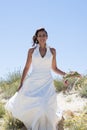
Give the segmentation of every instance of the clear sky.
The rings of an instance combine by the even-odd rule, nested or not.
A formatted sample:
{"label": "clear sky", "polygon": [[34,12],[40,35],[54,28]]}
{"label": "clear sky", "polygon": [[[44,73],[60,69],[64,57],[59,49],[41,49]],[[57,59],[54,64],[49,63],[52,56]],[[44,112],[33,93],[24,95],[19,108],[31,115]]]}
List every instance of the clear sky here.
{"label": "clear sky", "polygon": [[8,73],[20,69],[22,70],[25,64],[27,56],[28,49],[32,44],[32,37],[37,29],[41,27],[43,27],[47,30],[48,34],[48,39],[47,44],[48,44],[53,47],[56,48],[57,55],[56,60],[57,58],[57,66],[61,69],[66,72],[69,72],[70,70],[79,72],[82,74],[87,74],[87,0],[42,0],[44,1],[38,0],[0,0],[0,77],[5,77]]}

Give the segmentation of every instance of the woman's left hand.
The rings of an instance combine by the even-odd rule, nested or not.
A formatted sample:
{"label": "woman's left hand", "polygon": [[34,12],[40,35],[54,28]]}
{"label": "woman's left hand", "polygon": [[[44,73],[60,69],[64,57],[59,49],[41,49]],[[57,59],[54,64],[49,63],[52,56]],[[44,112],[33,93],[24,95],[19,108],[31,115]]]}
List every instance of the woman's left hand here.
{"label": "woman's left hand", "polygon": [[69,85],[69,82],[67,78],[65,81],[64,79],[64,85],[67,86]]}

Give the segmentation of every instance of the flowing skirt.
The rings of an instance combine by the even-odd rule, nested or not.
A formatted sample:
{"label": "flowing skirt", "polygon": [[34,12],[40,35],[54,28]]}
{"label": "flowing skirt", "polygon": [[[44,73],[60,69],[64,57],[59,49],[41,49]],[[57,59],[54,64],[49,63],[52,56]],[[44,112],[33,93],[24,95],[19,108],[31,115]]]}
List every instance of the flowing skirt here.
{"label": "flowing skirt", "polygon": [[14,96],[10,98],[8,102],[7,102],[5,107],[6,109],[7,110],[12,113],[13,116],[23,122],[27,129],[30,130],[56,130],[56,125],[58,121],[58,117],[56,113],[57,111],[57,95],[52,79],[48,78],[47,80],[42,80],[35,82],[29,78],[27,78],[24,83],[21,89],[17,92],[16,92]]}

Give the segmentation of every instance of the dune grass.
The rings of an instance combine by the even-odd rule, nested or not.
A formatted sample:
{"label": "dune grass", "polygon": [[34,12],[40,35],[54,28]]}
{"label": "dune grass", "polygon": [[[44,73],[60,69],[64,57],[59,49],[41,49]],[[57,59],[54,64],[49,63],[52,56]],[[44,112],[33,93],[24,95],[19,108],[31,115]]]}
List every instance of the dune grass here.
{"label": "dune grass", "polygon": [[14,94],[17,90],[17,89],[19,86],[21,76],[21,72],[19,71],[15,72],[9,73],[7,79],[2,79],[0,82],[0,89],[3,94],[3,98],[10,98],[13,94],[14,96]]}
{"label": "dune grass", "polygon": [[12,113],[9,113],[6,111],[4,116],[3,117],[4,119],[3,130],[21,130],[21,129],[24,125],[22,122],[17,119],[14,118],[11,114]]}
{"label": "dune grass", "polygon": [[80,114],[79,116],[75,116],[66,120],[65,120],[64,124],[65,128],[68,128],[68,130],[87,130],[87,114],[82,114],[84,113]]}
{"label": "dune grass", "polygon": [[0,103],[0,118],[2,118],[5,113],[4,105],[1,101]]}

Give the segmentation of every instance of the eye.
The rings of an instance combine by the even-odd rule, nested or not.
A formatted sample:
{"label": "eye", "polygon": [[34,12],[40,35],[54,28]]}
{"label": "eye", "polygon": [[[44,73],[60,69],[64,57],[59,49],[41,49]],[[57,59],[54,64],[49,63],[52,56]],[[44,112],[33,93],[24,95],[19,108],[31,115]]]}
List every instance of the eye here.
{"label": "eye", "polygon": [[45,34],[41,35],[36,36],[38,37],[47,37],[47,35]]}

